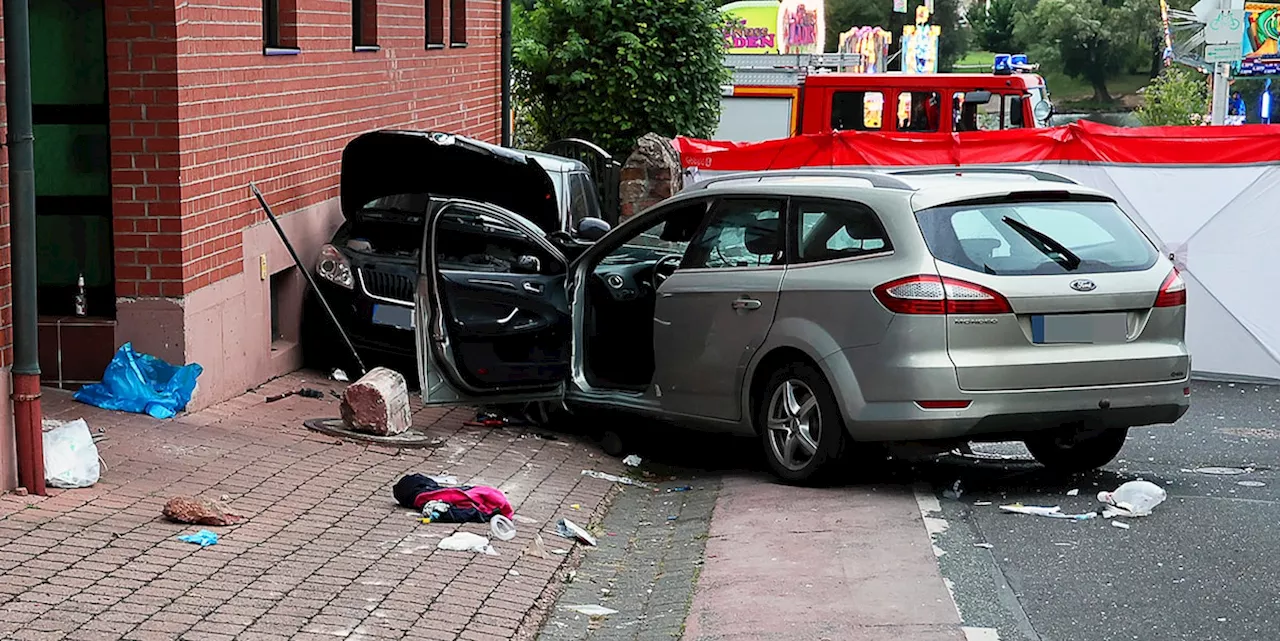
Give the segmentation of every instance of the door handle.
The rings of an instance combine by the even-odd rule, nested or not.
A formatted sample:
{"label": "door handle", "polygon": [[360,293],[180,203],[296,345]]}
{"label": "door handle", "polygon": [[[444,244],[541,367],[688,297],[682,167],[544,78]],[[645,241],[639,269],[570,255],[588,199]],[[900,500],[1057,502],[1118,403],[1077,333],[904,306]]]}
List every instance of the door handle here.
{"label": "door handle", "polygon": [[523,289],[527,292],[532,294],[536,294],[540,295],[543,291],[543,287],[540,283],[530,282],[524,282],[523,285]]}
{"label": "door handle", "polygon": [[762,307],[761,301],[754,299],[744,297],[733,301],[732,308],[736,310],[756,310]]}

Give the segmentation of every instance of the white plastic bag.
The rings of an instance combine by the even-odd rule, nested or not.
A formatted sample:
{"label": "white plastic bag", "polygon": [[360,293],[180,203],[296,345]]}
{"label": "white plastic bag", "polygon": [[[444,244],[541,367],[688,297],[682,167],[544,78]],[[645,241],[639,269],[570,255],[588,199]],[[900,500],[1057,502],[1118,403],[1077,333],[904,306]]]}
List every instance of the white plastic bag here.
{"label": "white plastic bag", "polygon": [[60,488],[81,488],[91,486],[98,482],[100,475],[99,455],[86,422],[82,418],[59,425],[48,431],[43,432],[43,442],[46,483],[50,486]]}

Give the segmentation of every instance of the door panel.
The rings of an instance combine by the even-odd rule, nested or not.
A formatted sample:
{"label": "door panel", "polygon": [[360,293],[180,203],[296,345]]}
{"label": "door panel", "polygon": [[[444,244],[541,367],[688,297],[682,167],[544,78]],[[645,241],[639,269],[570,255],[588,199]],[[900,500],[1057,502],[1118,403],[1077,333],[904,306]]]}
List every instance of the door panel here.
{"label": "door panel", "polygon": [[664,411],[725,420],[741,420],[740,393],[748,361],[766,337],[774,319],[784,271],[783,258],[782,199],[726,199],[715,204],[708,220],[689,246],[679,269],[659,287],[654,316],[655,389]]}
{"label": "door panel", "polygon": [[424,241],[415,302],[415,328],[424,401],[427,405],[510,402],[559,398],[568,369],[570,332],[569,306],[564,292],[566,261],[533,224],[497,207],[463,201],[433,203]]}

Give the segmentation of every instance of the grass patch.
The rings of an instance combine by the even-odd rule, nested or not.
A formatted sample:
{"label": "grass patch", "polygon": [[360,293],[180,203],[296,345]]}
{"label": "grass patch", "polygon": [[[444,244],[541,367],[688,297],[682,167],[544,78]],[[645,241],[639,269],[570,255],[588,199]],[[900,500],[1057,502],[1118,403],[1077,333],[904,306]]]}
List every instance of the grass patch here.
{"label": "grass patch", "polygon": [[954,64],[953,71],[960,73],[979,73],[992,71],[994,62],[994,53],[983,51],[973,51],[968,53]]}
{"label": "grass patch", "polygon": [[1045,79],[1054,102],[1061,108],[1082,111],[1112,111],[1136,108],[1138,90],[1146,86],[1151,80],[1147,74],[1119,75],[1108,80],[1107,87],[1115,102],[1111,103],[1101,103],[1093,99],[1093,89],[1088,82],[1056,73],[1045,73]]}

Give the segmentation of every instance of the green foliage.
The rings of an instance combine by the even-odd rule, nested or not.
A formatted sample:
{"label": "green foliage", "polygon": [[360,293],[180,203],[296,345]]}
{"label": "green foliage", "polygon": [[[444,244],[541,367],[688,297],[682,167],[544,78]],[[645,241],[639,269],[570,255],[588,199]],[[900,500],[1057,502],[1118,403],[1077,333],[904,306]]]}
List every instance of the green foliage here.
{"label": "green foliage", "polygon": [[976,46],[983,50],[998,53],[1021,53],[1026,51],[1026,44],[1015,35],[1017,16],[1032,12],[1035,0],[991,0],[985,11],[981,2],[975,3],[970,9],[970,19]]}
{"label": "green foliage", "polygon": [[711,137],[718,122],[721,85],[728,81],[718,0],[538,0],[534,9],[523,16],[518,35],[513,32],[514,72],[532,136],[545,141],[575,136],[591,140],[617,156],[626,157],[640,136],[652,131],[665,136],[684,135]]}
{"label": "green foliage", "polygon": [[1155,3],[1140,3],[1123,0],[1039,0],[1031,12],[1018,15],[1014,32],[1015,39],[1027,44],[1034,59],[1050,67],[1058,67],[1065,75],[1088,81],[1094,90],[1094,102],[1109,103],[1113,101],[1106,85],[1107,79],[1122,71],[1130,69],[1138,55],[1149,57],[1159,29]]}
{"label": "green foliage", "polygon": [[[909,0],[907,14],[898,14],[896,23],[892,11],[892,0],[826,0],[826,47],[828,51],[835,51],[839,43],[839,34],[853,27],[878,26],[894,33],[894,39],[891,51],[900,45],[901,25],[914,23],[916,8],[924,3],[919,0]],[[931,23],[941,27],[939,62],[939,71],[950,71],[955,63],[968,52],[970,39],[968,29],[960,24],[959,16],[961,0],[935,0],[935,15],[931,19]]]}
{"label": "green foliage", "polygon": [[1175,65],[1163,70],[1158,77],[1147,86],[1143,92],[1143,103],[1134,113],[1145,126],[1190,125],[1199,120],[1207,110],[1208,92],[1206,80],[1203,75],[1185,67]]}

